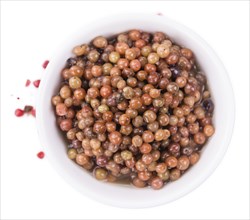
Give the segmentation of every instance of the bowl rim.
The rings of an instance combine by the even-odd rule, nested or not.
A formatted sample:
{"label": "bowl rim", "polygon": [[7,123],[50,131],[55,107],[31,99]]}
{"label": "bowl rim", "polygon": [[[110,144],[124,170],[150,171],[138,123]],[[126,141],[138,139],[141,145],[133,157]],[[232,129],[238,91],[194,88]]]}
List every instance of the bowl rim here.
{"label": "bowl rim", "polygon": [[[195,32],[184,25],[177,22],[167,16],[148,13],[126,13],[122,14],[119,14],[119,20],[125,20],[129,17],[137,17],[138,15],[142,16],[146,16],[150,18],[155,19],[153,23],[160,18],[165,20],[173,25],[178,29],[182,29],[182,31],[187,33],[193,38],[200,42],[208,53],[213,56],[217,63],[220,67],[223,72],[227,89],[231,96],[231,103],[230,116],[231,114],[230,123],[230,127],[227,128],[227,136],[224,141],[224,147],[220,154],[216,159],[212,167],[211,165],[210,172],[205,173],[207,175],[200,176],[202,177],[186,190],[169,199],[162,200],[158,202],[133,205],[129,204],[120,203],[116,201],[112,201],[99,195],[88,192],[84,192],[85,195],[98,201],[102,203],[108,204],[113,206],[125,208],[139,208],[152,207],[165,204],[166,203],[171,202],[182,197],[197,188],[213,173],[224,157],[227,150],[232,137],[235,119],[235,100],[232,85],[228,74],[223,64],[220,59],[215,52],[208,43]],[[48,73],[54,68],[54,64],[52,59],[47,67],[41,81],[39,88],[39,92],[36,107],[37,105],[37,114],[36,121],[38,133],[39,138],[44,148],[49,148],[46,143],[46,133],[43,128],[42,107],[43,92],[47,82],[50,76]],[[52,166],[63,179],[71,185],[72,185],[72,181],[67,178],[58,165],[49,154],[45,154],[49,162]],[[116,14],[112,14],[112,15],[100,17],[95,22],[102,20],[102,22],[112,23],[112,20]],[[80,28],[87,26],[89,24],[90,26],[93,21],[79,26],[76,31],[74,31],[68,36],[73,36],[78,33]],[[53,58],[56,60],[58,58],[54,55],[58,54],[58,50],[55,50]],[[76,189],[78,187],[73,187]],[[67,41],[67,38],[64,39]],[[60,44],[63,45],[63,42]]]}

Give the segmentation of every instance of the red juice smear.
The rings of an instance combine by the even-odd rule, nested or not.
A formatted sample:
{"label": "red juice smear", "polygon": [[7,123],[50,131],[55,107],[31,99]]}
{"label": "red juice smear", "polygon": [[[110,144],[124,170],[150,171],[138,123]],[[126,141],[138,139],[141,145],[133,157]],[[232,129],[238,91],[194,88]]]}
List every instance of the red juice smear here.
{"label": "red juice smear", "polygon": [[36,110],[33,108],[30,113],[35,117],[36,117]]}
{"label": "red juice smear", "polygon": [[38,88],[40,84],[40,80],[35,80],[33,83],[33,85],[37,88]]}
{"label": "red juice smear", "polygon": [[49,64],[49,60],[45,60],[43,64],[42,65],[42,66],[45,70],[48,64]]}
{"label": "red juice smear", "polygon": [[28,78],[25,85],[27,88],[30,84],[31,82]]}
{"label": "red juice smear", "polygon": [[24,115],[24,111],[21,109],[16,109],[15,112],[16,117],[20,117]]}
{"label": "red juice smear", "polygon": [[40,151],[42,152],[37,153],[37,157],[40,159],[43,159],[45,155],[44,152]]}

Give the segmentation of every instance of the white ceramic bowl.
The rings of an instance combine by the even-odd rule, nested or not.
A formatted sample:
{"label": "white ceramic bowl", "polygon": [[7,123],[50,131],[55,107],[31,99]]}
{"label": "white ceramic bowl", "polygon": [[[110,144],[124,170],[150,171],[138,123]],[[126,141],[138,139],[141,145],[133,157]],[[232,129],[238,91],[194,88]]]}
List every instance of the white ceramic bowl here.
{"label": "white ceramic bowl", "polygon": [[[41,81],[39,97],[37,107],[37,123],[39,135],[47,157],[53,166],[64,179],[74,188],[85,195],[104,203],[119,207],[134,208],[150,207],[166,203],[177,199],[190,192],[197,187],[210,176],[222,159],[227,149],[231,138],[234,122],[234,97],[230,81],[223,65],[217,56],[207,43],[191,30],[163,16],[152,15],[148,14],[127,14],[123,15],[106,17],[79,28],[79,30],[66,40],[62,45],[55,53],[51,60]],[[214,135],[208,142],[204,148],[199,162],[177,181],[168,184],[165,187],[158,191],[147,188],[139,189],[129,185],[111,184],[98,181],[94,178],[86,171],[67,158],[65,142],[55,122],[55,117],[51,101],[51,97],[57,93],[59,84],[61,80],[60,73],[68,57],[72,55],[71,51],[74,46],[83,43],[88,42],[96,36],[101,35],[108,36],[135,28],[150,32],[161,31],[166,33],[179,44],[192,49],[203,71],[205,72],[215,105],[215,109],[213,121],[216,131]]]}

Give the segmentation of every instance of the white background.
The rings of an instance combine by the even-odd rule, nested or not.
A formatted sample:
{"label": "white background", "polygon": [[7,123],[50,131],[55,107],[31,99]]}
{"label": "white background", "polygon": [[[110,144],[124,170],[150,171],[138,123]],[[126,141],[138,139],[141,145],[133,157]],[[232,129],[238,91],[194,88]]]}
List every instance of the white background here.
{"label": "white background", "polygon": [[[125,2],[114,1],[109,3],[104,1],[98,2],[6,2],[1,2],[1,128],[2,132],[1,143],[1,219],[117,219],[121,218],[148,219],[249,219],[249,213],[249,102],[249,2],[218,2],[214,1],[210,2],[187,1],[167,2],[162,1],[140,2],[131,1]],[[58,42],[79,26],[83,26],[85,22],[112,13],[132,12],[136,11],[154,13],[161,12],[189,27],[202,36],[216,51],[228,70],[234,89],[236,101],[236,121],[233,137],[227,153],[222,162],[210,178],[197,189],[186,196],[174,202],[158,207],[140,210],[134,210],[115,208],[98,203],[80,194],[69,185],[63,181],[51,167],[46,158],[39,160],[35,155],[42,149],[37,136],[35,125],[35,120],[32,116],[20,118],[14,117],[14,110],[27,104],[34,104],[37,89],[32,86],[25,88],[24,86],[26,79],[34,80],[41,77],[43,73],[41,65],[45,59],[51,59],[50,54],[56,47]]]}

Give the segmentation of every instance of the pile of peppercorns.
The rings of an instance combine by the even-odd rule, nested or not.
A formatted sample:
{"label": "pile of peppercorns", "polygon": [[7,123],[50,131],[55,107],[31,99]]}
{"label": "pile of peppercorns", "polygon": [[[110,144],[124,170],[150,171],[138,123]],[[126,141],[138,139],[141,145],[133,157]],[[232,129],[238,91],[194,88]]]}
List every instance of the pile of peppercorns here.
{"label": "pile of peppercorns", "polygon": [[68,150],[68,157],[84,168],[93,172],[96,179],[111,182],[128,180],[137,187],[150,186],[154,189],[161,189],[165,183],[179,179],[181,175],[199,160],[201,150],[208,139],[215,132],[212,123],[212,118],[214,107],[207,86],[206,78],[198,68],[191,50],[180,46],[173,42],[168,36],[161,32],[149,33],[137,30],[132,30],[110,38],[98,36],[89,44],[84,44],[77,46],[73,49],[74,57],[68,59],[65,67],[61,73],[63,80],[59,93],[52,98],[52,102],[55,107],[58,125],[69,141]]}

